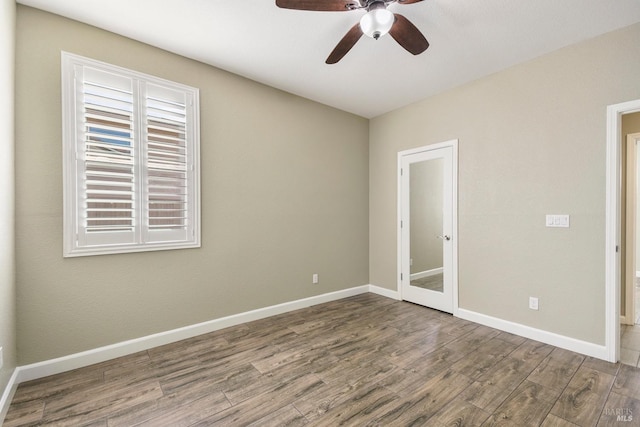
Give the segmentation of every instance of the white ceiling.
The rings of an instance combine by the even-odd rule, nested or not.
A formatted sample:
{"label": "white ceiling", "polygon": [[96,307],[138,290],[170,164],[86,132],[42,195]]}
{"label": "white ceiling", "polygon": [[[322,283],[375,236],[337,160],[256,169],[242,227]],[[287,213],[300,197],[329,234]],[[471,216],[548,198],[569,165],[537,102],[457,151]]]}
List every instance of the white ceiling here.
{"label": "white ceiling", "polygon": [[364,36],[342,60],[334,65],[326,65],[324,61],[336,44],[359,19],[363,11],[315,12],[278,9],[272,0],[17,0],[22,4],[38,8],[96,26],[212,65],[286,91],[369,118],[373,117],[560,48],[640,21],[640,0],[429,0],[409,5],[392,4],[389,9],[408,18],[422,31],[431,45],[423,54],[414,56],[405,51],[388,35],[377,41]]}

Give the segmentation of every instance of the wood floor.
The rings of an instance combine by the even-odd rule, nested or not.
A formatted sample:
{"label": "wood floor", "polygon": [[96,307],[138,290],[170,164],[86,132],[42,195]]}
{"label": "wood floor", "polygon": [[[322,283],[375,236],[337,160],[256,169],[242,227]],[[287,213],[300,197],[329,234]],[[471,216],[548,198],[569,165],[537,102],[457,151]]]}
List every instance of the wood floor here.
{"label": "wood floor", "polygon": [[370,294],[365,294],[218,331],[101,364],[19,385],[3,426],[213,426],[341,426],[576,426],[640,425],[640,369],[629,366],[608,363],[458,319],[440,312]]}

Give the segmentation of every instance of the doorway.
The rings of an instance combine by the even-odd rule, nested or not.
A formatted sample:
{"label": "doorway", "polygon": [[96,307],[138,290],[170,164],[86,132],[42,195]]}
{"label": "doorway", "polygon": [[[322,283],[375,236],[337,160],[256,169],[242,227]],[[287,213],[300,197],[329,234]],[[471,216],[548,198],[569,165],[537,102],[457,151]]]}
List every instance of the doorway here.
{"label": "doorway", "polygon": [[457,139],[398,153],[399,193],[398,207],[399,225],[398,233],[399,239],[399,292],[401,299],[453,314],[457,304]]}
{"label": "doorway", "polygon": [[622,172],[623,178],[621,192],[624,196],[621,201],[622,221],[623,228],[622,235],[622,247],[625,255],[621,258],[623,278],[621,292],[621,323],[627,325],[634,325],[638,323],[638,308],[636,290],[639,263],[637,258],[640,254],[637,247],[639,241],[638,236],[638,146],[640,139],[640,112],[622,116]]}
{"label": "doorway", "polygon": [[637,287],[638,282],[637,273],[639,264],[638,259],[638,241],[638,191],[638,144],[640,140],[640,113],[625,114],[622,118],[621,146],[622,150],[621,156],[622,176],[623,176],[621,194],[624,196],[621,201],[622,225],[623,229],[621,234],[622,240],[623,255],[621,258],[622,270],[621,302],[620,307],[621,311],[620,352],[619,358],[621,363],[637,367],[640,362],[640,325],[638,325],[638,301],[639,293]]}
{"label": "doorway", "polygon": [[620,326],[622,286],[623,282],[623,268],[621,252],[623,252],[622,215],[622,149],[622,119],[623,115],[640,112],[640,99],[619,104],[609,105],[607,109],[607,139],[606,162],[606,197],[605,264],[605,310],[606,314],[605,343],[606,359],[614,363],[620,360],[621,330]]}

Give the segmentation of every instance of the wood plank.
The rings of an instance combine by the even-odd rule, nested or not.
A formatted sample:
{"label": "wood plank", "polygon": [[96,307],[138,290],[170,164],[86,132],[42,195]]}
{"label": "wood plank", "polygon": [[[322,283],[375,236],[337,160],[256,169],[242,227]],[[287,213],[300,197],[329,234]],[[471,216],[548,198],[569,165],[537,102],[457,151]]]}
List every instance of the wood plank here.
{"label": "wood plank", "polygon": [[391,409],[386,411],[383,415],[376,418],[374,422],[381,426],[392,425],[420,425],[424,423],[446,405],[452,401],[460,392],[470,385],[473,381],[469,378],[451,369],[449,369],[436,377],[428,381],[419,389],[410,395],[398,400],[394,402]]}
{"label": "wood plank", "polygon": [[555,348],[540,364],[531,374],[528,378],[528,380],[544,386],[544,387],[563,391],[585,358],[585,357],[576,353],[563,349]]}
{"label": "wood plank", "polygon": [[451,368],[469,377],[477,380],[493,366],[503,359],[516,348],[516,345],[494,338],[486,341],[476,348],[476,350],[457,362]]}
{"label": "wood plank", "polygon": [[390,391],[379,383],[357,382],[353,384],[340,384],[320,388],[313,392],[295,401],[294,405],[308,420],[313,421],[323,418],[328,412],[342,405],[351,401],[361,400],[373,394],[379,397],[386,394]]}
{"label": "wood plank", "polygon": [[296,371],[285,370],[277,375],[262,375],[256,380],[249,383],[239,384],[235,387],[229,388],[224,390],[225,395],[233,405],[255,397],[260,395],[277,396],[279,400],[283,400],[287,403],[291,403],[299,397],[312,392],[316,389],[325,385],[315,374],[307,372],[304,368]]}
{"label": "wood plank", "polygon": [[599,415],[602,411],[607,399],[607,394],[613,384],[615,377],[611,375],[589,368],[581,366],[576,373],[565,390],[557,401],[551,412],[561,418],[582,426],[595,426]]}
{"label": "wood plank", "polygon": [[465,353],[465,354],[470,353],[492,338],[500,334],[500,332],[494,329],[482,325],[475,328],[466,334],[446,345],[449,348],[453,350]]}
{"label": "wood plank", "polygon": [[[100,420],[109,416],[114,410],[124,410],[144,402],[151,402],[163,396],[159,383],[155,381],[146,381],[141,383],[127,384],[123,382],[118,382],[102,385],[90,390],[71,392],[63,396],[59,396],[46,402],[43,418],[54,424],[76,426]],[[98,401],[94,396],[100,396]]]}
{"label": "wood plank", "polygon": [[640,401],[631,397],[612,392],[609,396],[597,424],[598,427],[613,426],[618,427],[622,425],[636,425],[640,424]]}
{"label": "wood plank", "polygon": [[286,368],[286,365],[297,362],[301,360],[314,360],[319,361],[325,359],[329,359],[333,361],[340,360],[337,356],[332,355],[327,349],[320,347],[315,348],[306,348],[300,349],[292,348],[288,350],[278,350],[261,358],[251,362],[254,367],[261,373],[268,373],[279,369]]}
{"label": "wood plank", "polygon": [[581,427],[568,421],[558,417],[556,415],[550,414],[549,414],[545,419],[541,427]]}
{"label": "wood plank", "polygon": [[135,425],[156,425],[187,426],[223,410],[231,406],[231,405],[222,392],[208,394],[190,393],[172,394],[151,402],[146,402],[118,412],[108,417],[108,427],[127,427]]}
{"label": "wood plank", "polygon": [[333,427],[339,425],[364,425],[392,408],[398,399],[397,395],[385,388],[375,383],[364,388],[356,389],[354,393],[350,393],[342,399],[334,406],[328,406],[327,409],[323,408],[318,409],[322,412],[322,416],[315,419],[313,425],[317,427]]}
{"label": "wood plank", "polygon": [[176,393],[188,391],[199,390],[203,393],[221,391],[242,386],[242,384],[249,383],[257,380],[262,375],[249,363],[227,370],[220,368],[214,368],[197,364],[190,365],[175,372],[169,372],[158,378],[165,394]]}
{"label": "wood plank", "polygon": [[65,395],[74,391],[87,390],[104,383],[104,378],[103,371],[89,367],[51,376],[32,381],[26,382],[19,385],[12,401],[13,404],[17,404],[36,401],[43,401],[56,396]]}
{"label": "wood plank", "polygon": [[248,424],[247,427],[267,427],[271,426],[276,427],[295,427],[307,425],[308,423],[307,419],[303,416],[300,413],[293,405],[288,405],[252,423]]}
{"label": "wood plank", "polygon": [[490,415],[490,413],[483,410],[470,403],[463,400],[459,397],[458,397],[446,405],[429,420],[435,424],[443,426],[470,427],[477,427],[481,426],[483,422],[487,420]]}
{"label": "wood plank", "polygon": [[360,363],[346,362],[336,363],[329,367],[325,371],[317,373],[318,377],[324,382],[329,385],[342,384],[355,384],[359,382],[365,382],[374,383],[379,381],[400,370],[398,367],[390,363],[384,363],[384,361]]}
{"label": "wood plank", "polygon": [[[413,366],[431,352],[435,351],[452,342],[470,331],[450,324],[443,324],[441,328],[434,331],[412,333],[410,334],[400,334],[394,342],[387,357],[391,363],[404,368],[408,368]],[[457,352],[462,356],[467,352]]]}
{"label": "wood plank", "polygon": [[586,357],[581,367],[585,367],[597,370],[604,373],[614,376],[616,376],[621,365],[622,364],[616,363],[612,363],[602,360],[591,357]]}
{"label": "wood plank", "polygon": [[538,366],[554,349],[553,346],[536,341],[530,340],[526,340],[523,344],[519,345],[509,356],[513,359],[521,360],[525,364],[534,368]]}
{"label": "wood plank", "polygon": [[45,404],[43,400],[34,400],[20,403],[12,403],[11,407],[11,411],[8,412],[2,425],[4,427],[13,427],[31,424],[35,424],[43,418]]}
{"label": "wood plank", "polygon": [[508,357],[500,363],[491,368],[461,394],[461,398],[490,413],[494,412],[522,382],[530,373],[532,368],[519,359],[513,359]]}
{"label": "wood plank", "polygon": [[556,393],[553,391],[541,385],[525,380],[511,395],[482,425],[485,426],[537,426],[541,424],[551,409],[556,399]]}
{"label": "wood plank", "polygon": [[640,400],[640,368],[637,368],[626,365],[621,365],[613,387],[614,392]]}
{"label": "wood plank", "polygon": [[497,335],[496,334],[495,338],[508,342],[517,346],[519,346],[528,341],[526,338],[506,332],[502,331]]}
{"label": "wood plank", "polygon": [[253,397],[244,399],[230,407],[218,413],[192,425],[196,426],[225,425],[245,425],[253,423],[275,412],[297,400],[304,398],[307,394],[311,394],[325,386],[313,373],[290,379],[287,383],[274,384],[268,393],[255,394]]}
{"label": "wood plank", "polygon": [[445,347],[443,347],[435,351],[426,355],[419,364],[416,364],[412,367],[396,371],[381,381],[382,385],[402,396],[410,395],[424,385],[424,383],[435,377],[444,371],[450,368],[452,364],[463,358],[465,354]]}

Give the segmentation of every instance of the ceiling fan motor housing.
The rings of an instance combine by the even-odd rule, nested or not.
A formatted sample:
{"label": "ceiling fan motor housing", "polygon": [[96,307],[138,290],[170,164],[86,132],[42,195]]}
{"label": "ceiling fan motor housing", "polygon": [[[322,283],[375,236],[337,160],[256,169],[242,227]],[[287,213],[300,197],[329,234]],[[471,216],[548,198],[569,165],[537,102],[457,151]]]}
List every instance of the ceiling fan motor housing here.
{"label": "ceiling fan motor housing", "polygon": [[377,1],[373,1],[367,4],[367,13],[360,19],[360,26],[363,33],[368,36],[377,40],[379,37],[388,33],[395,20],[393,13],[392,13],[386,9],[386,3],[381,0]]}

